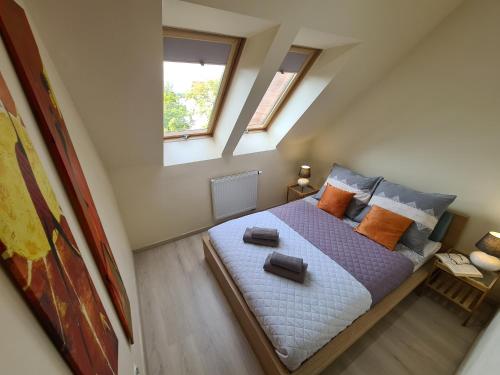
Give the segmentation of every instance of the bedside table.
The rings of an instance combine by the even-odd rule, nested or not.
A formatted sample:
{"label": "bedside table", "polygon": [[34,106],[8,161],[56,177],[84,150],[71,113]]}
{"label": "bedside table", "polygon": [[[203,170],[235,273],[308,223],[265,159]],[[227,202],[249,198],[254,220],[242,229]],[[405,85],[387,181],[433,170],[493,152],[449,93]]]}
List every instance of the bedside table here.
{"label": "bedside table", "polygon": [[297,184],[291,184],[293,185],[288,185],[287,190],[287,202],[290,202],[299,199],[301,199],[308,196],[316,194],[319,190],[311,185],[307,185],[302,191],[302,188]]}
{"label": "bedside table", "polygon": [[[483,302],[485,298],[495,285],[500,276],[500,273],[480,270],[484,278],[460,277],[454,275],[440,260],[436,259],[431,272],[425,283],[427,287],[461,308],[469,314],[462,325],[465,327],[473,315]],[[455,249],[453,252],[457,252]]]}

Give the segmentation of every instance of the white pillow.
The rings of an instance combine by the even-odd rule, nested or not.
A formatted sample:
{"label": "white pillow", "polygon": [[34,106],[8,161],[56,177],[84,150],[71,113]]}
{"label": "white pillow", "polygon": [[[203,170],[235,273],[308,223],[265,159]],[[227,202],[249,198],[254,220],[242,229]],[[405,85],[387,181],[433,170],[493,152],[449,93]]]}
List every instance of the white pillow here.
{"label": "white pillow", "polygon": [[406,257],[414,264],[414,272],[417,270],[440,249],[442,245],[440,242],[436,242],[428,240],[423,250],[424,256],[410,249],[399,242],[396,248],[397,252]]}
{"label": "white pillow", "polygon": [[442,243],[429,240],[428,240],[422,252],[424,257],[426,258],[431,256],[438,252],[440,249],[442,245]]}

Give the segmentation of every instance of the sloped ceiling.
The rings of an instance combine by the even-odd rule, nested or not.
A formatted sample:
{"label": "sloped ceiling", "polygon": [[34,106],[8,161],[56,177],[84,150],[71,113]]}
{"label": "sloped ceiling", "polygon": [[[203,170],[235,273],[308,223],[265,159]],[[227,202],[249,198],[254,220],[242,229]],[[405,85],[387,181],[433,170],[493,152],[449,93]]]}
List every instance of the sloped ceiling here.
{"label": "sloped ceiling", "polygon": [[281,22],[295,22],[305,27],[321,31],[353,38],[362,42],[352,52],[348,62],[330,85],[310,107],[292,130],[288,133],[283,142],[302,143],[313,138],[321,127],[328,126],[333,120],[357,95],[366,90],[392,68],[430,31],[435,27],[463,1],[461,0],[446,0],[442,1],[424,0],[379,0],[375,1],[365,0],[310,0],[306,2],[299,0],[275,0],[271,1],[261,0],[248,1],[218,0],[187,0],[189,2],[245,14],[250,16],[268,18]]}
{"label": "sloped ceiling", "polygon": [[[162,0],[103,1],[99,0],[24,0],[83,119],[103,161],[108,169],[147,164],[162,165],[162,104],[161,100],[162,80],[161,64],[162,54],[161,32],[162,20]],[[305,113],[283,142],[305,142],[347,106],[352,99],[368,88],[392,67],[447,15],[460,4],[462,0],[314,0],[310,1],[292,0],[198,0],[189,2],[267,20],[271,23],[296,22],[302,27],[357,39],[362,42],[352,51],[349,61],[335,79]]]}

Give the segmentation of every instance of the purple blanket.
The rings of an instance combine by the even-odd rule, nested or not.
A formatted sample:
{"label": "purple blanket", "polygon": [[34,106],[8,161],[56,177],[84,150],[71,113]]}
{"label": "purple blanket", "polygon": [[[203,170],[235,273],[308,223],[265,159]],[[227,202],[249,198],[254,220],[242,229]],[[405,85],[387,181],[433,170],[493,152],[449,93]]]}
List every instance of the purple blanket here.
{"label": "purple blanket", "polygon": [[399,253],[392,252],[380,245],[354,231],[352,227],[337,218],[306,202],[300,200],[268,210],[279,218],[312,244],[340,265],[368,289],[372,297],[372,305],[376,304],[385,296],[404,282],[413,273],[413,265],[411,261]]}

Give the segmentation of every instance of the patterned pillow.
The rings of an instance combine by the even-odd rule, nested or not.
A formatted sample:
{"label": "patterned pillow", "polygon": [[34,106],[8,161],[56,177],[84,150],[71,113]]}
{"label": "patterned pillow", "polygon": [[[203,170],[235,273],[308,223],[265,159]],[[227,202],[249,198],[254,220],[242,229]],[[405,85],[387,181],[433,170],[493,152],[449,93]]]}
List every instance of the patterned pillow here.
{"label": "patterned pillow", "polygon": [[355,193],[354,197],[348,207],[344,215],[352,220],[360,213],[370,200],[371,196],[377,185],[383,178],[381,177],[366,177],[340,165],[334,164],[328,177],[321,189],[314,197],[317,200],[321,199],[327,184],[346,191]]}
{"label": "patterned pillow", "polygon": [[377,187],[369,202],[370,206],[376,205],[404,216],[414,221],[410,227],[401,238],[400,242],[421,255],[430,235],[437,224],[439,219],[443,214],[452,202],[456,199],[456,195],[448,195],[433,193],[425,193],[410,189],[410,188],[383,180]]}

